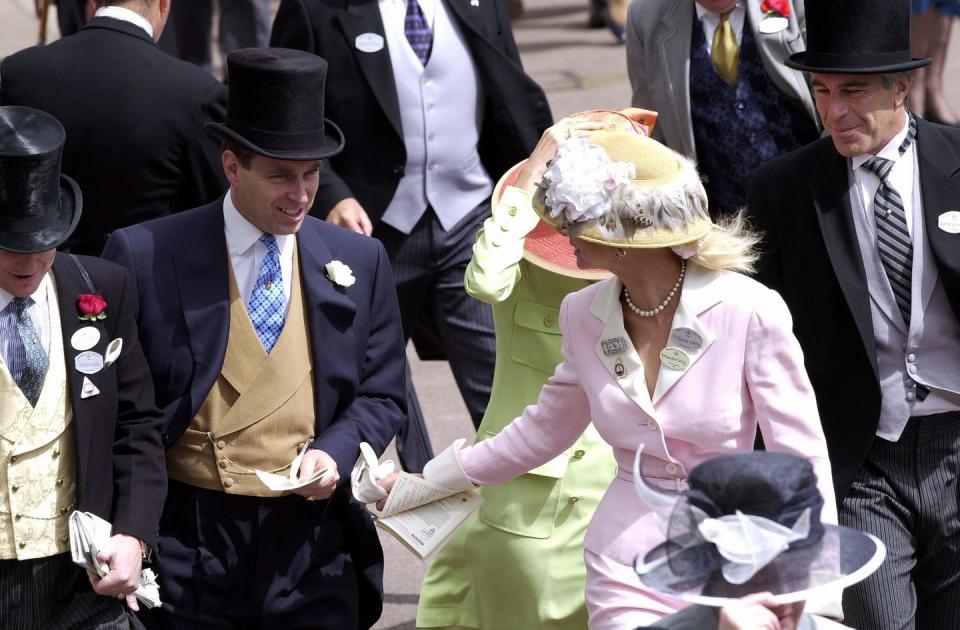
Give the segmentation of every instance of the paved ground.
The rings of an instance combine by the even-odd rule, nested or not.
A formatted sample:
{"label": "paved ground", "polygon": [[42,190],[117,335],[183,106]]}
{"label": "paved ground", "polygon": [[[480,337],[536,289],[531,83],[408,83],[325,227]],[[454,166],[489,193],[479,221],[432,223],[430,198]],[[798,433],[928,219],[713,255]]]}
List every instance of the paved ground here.
{"label": "paved ground", "polygon": [[[585,29],[587,0],[525,0],[526,12],[515,24],[515,33],[526,69],[545,87],[555,116],[596,108],[617,108],[629,104],[630,91],[626,76],[624,52],[605,30]],[[446,363],[420,362],[411,354],[416,382],[435,447],[439,450],[458,437],[472,438],[472,428]],[[383,540],[387,560],[386,599],[383,618],[376,627],[381,630],[405,630],[414,628],[413,620],[424,566],[390,538]],[[31,0],[0,0],[0,58],[35,42],[37,31]],[[950,52],[951,62],[947,69],[949,97],[955,108],[960,108],[960,35],[955,33]],[[57,31],[51,14],[51,36]]]}

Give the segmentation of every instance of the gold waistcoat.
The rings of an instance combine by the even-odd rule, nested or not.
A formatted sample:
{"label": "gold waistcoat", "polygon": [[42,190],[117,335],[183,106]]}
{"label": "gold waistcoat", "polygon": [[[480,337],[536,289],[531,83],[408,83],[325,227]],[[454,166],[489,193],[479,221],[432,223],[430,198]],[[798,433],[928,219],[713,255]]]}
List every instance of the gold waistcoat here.
{"label": "gold waistcoat", "polygon": [[235,494],[266,497],[280,495],[267,489],[255,476],[254,469],[284,474],[302,446],[314,439],[315,421],[311,347],[304,308],[303,289],[300,281],[298,256],[295,249],[289,311],[280,336],[271,353],[267,354],[256,333],[230,267],[229,274],[230,324],[227,348],[221,373],[188,429],[167,452],[168,477],[199,487]]}

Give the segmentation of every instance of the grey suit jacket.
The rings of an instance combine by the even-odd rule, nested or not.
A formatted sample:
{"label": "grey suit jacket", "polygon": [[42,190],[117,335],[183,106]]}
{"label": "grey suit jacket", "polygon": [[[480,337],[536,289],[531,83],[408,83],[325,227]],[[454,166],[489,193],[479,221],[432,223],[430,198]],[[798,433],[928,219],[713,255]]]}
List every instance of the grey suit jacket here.
{"label": "grey suit jacket", "polygon": [[[653,136],[671,148],[691,158],[696,157],[689,96],[689,77],[691,34],[696,14],[693,0],[645,0],[631,4],[627,27],[627,49],[628,71],[633,92],[632,102],[634,106],[658,111],[659,115]],[[761,0],[744,0],[748,18],[744,25],[752,29],[765,68],[773,83],[790,98],[801,104],[816,123],[817,119],[811,90],[803,74],[787,67],[781,62],[791,54],[805,50],[805,18],[802,0],[792,0],[788,27],[779,33],[763,34],[756,29],[762,18]]]}

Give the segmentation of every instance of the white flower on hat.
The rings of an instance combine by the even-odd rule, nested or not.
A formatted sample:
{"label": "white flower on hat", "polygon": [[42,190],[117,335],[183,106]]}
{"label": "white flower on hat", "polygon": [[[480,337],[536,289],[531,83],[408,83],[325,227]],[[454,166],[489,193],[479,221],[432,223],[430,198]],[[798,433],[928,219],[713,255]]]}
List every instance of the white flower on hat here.
{"label": "white flower on hat", "polygon": [[614,162],[601,147],[591,144],[584,138],[572,138],[560,144],[556,156],[543,176],[549,184],[545,194],[545,201],[550,210],[550,217],[568,223],[581,222],[599,218],[611,210],[611,194],[622,185],[629,185],[635,174],[635,164],[628,162]]}
{"label": "white flower on hat", "polygon": [[346,288],[352,286],[356,280],[350,267],[339,260],[333,260],[325,265],[326,276],[333,282],[338,285]]}

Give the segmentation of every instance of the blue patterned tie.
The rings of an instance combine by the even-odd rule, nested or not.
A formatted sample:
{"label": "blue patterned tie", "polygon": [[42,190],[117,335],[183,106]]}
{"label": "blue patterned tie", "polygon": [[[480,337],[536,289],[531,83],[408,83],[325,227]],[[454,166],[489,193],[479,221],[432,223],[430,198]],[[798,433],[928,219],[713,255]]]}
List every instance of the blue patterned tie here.
{"label": "blue patterned tie", "polygon": [[267,253],[262,262],[258,277],[248,304],[249,315],[259,338],[267,353],[271,351],[280,336],[284,323],[284,294],[278,247],[275,236],[270,234],[265,234],[258,239],[267,248]]}
{"label": "blue patterned tie", "polygon": [[433,35],[425,16],[417,0],[407,0],[407,12],[405,18],[405,34],[408,41],[421,63],[425,66],[429,59],[432,47]]}
{"label": "blue patterned tie", "polygon": [[12,359],[10,364],[22,366],[19,375],[13,374],[15,380],[21,390],[32,406],[36,405],[40,395],[48,366],[48,356],[42,345],[39,335],[27,311],[34,302],[31,297],[15,297],[11,303],[16,315],[16,325],[17,335],[13,337],[9,351]]}

